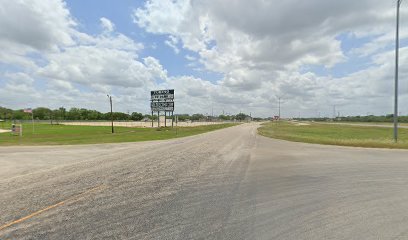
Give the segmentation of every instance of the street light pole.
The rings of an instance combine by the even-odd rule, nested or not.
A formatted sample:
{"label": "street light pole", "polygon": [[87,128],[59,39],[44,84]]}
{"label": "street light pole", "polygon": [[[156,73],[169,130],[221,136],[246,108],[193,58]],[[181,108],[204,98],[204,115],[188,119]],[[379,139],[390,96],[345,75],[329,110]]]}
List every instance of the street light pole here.
{"label": "street light pole", "polygon": [[400,6],[402,2],[402,0],[397,0],[396,17],[396,34],[395,55],[395,81],[394,110],[393,121],[394,119],[394,141],[397,142],[398,140],[398,87],[399,59],[399,26],[400,10]]}
{"label": "street light pole", "polygon": [[113,134],[114,132],[113,117],[113,113],[112,102],[112,96],[108,95],[107,95],[109,99],[110,103],[111,115],[111,130]]}

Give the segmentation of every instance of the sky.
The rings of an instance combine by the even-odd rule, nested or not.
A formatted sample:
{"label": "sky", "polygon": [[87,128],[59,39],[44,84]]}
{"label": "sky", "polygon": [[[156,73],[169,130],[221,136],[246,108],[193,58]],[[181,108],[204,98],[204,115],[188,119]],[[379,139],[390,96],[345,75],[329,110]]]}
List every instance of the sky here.
{"label": "sky", "polygon": [[[175,113],[234,114],[242,112],[260,117],[270,117],[278,114],[278,99],[281,98],[281,116],[286,117],[300,117],[364,115],[370,114],[379,115],[393,113],[396,0],[310,0],[306,1],[294,0],[251,0],[151,0],[147,1],[79,0],[16,0],[12,1],[0,0],[0,106],[16,109],[42,107],[55,108],[64,107],[68,109],[72,107],[95,109],[105,113],[110,110],[107,94],[112,95],[114,111],[150,113],[150,90],[175,89]],[[408,116],[408,1],[401,4],[400,37],[400,70],[399,113]]]}

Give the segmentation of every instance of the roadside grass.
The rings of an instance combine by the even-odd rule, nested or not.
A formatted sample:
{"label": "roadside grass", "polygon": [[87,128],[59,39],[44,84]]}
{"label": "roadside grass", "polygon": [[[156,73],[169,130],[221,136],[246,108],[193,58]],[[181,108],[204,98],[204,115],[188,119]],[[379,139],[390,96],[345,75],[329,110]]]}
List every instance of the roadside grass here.
{"label": "roadside grass", "polygon": [[[332,124],[348,124],[365,125],[371,125],[388,126],[393,126],[393,122],[354,122],[340,121],[336,122],[338,121],[334,122],[317,122],[315,123]],[[408,126],[408,123],[403,123],[399,122],[398,125],[401,126]]]}
{"label": "roadside grass", "polygon": [[258,130],[259,134],[267,137],[298,142],[302,142],[319,144],[349,146],[375,148],[393,148],[408,149],[408,129],[399,129],[399,138],[398,143],[394,143],[392,138],[393,134],[393,128],[372,127],[368,126],[359,126],[328,124],[310,123],[310,125],[300,125],[284,121],[279,122],[274,122],[264,123]]}
{"label": "roadside grass", "polygon": [[[63,125],[35,124],[34,133],[31,124],[23,124],[23,137],[13,135],[9,132],[5,133],[0,133],[0,146],[25,145],[61,145],[84,144],[111,143],[159,140],[184,137],[203,133],[220,129],[237,125],[233,123],[208,125],[208,126],[163,128],[139,128],[115,127],[115,133],[111,134],[111,127],[105,126],[77,126]],[[11,123],[7,123],[1,127],[4,129],[11,129]]]}

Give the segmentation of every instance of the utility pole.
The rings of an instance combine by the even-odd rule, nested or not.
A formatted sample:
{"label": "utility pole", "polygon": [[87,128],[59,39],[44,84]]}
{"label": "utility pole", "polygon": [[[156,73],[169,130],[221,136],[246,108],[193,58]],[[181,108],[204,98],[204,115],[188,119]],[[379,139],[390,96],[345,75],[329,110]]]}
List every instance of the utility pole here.
{"label": "utility pole", "polygon": [[280,109],[281,101],[281,97],[279,97],[278,100],[278,111],[279,121],[281,118],[281,107]]}
{"label": "utility pole", "polygon": [[109,99],[110,103],[111,117],[111,130],[113,134],[114,132],[113,117],[113,113],[112,100],[112,96],[108,95],[107,95]]}
{"label": "utility pole", "polygon": [[394,111],[393,119],[394,121],[394,142],[398,142],[398,75],[399,71],[398,67],[399,63],[399,26],[400,10],[400,6],[402,2],[402,0],[397,0],[396,17],[396,34],[395,55],[395,82]]}
{"label": "utility pole", "polygon": [[333,105],[333,121],[336,117],[336,105]]}

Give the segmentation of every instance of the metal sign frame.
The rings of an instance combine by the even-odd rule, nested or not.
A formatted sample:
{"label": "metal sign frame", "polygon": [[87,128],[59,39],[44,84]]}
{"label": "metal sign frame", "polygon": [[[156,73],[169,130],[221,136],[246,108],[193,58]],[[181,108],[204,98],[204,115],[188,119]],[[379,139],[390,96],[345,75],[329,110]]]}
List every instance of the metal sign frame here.
{"label": "metal sign frame", "polygon": [[[158,127],[160,127],[160,112],[164,112],[165,118],[165,127],[167,122],[166,116],[167,118],[167,112],[171,112],[172,116],[172,126],[173,128],[174,108],[174,89],[168,89],[164,90],[157,90],[151,91],[151,101],[150,105],[152,114],[152,118],[155,111],[158,115]],[[152,119],[152,128],[153,126],[153,117]]]}

